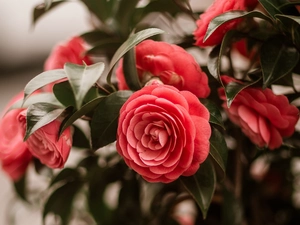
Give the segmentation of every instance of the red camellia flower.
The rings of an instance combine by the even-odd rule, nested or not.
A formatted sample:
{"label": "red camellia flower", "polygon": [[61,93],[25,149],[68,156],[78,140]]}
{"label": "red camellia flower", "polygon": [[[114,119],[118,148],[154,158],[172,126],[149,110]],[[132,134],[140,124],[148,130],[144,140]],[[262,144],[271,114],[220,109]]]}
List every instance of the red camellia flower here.
{"label": "red camellia flower", "polygon": [[196,42],[196,45],[201,47],[212,46],[220,44],[226,32],[232,29],[235,29],[238,24],[240,23],[241,19],[233,20],[229,21],[218,27],[216,31],[204,42],[204,38],[208,28],[210,22],[216,17],[226,12],[234,10],[246,10],[245,0],[215,0],[211,6],[203,13],[201,14],[199,19],[197,22],[197,27],[194,33],[195,38]]}
{"label": "red camellia flower", "polygon": [[[86,65],[90,65],[93,63],[91,59],[87,54],[86,56],[86,49],[84,40],[80,37],[76,36],[66,42],[58,45],[54,47],[50,55],[47,59],[44,65],[44,69],[45,71],[49,70],[60,69],[64,68],[64,64],[68,62],[81,65],[86,64]],[[52,85],[45,86],[43,90],[51,92],[54,84],[50,84]]]}
{"label": "red camellia flower", "polygon": [[[140,81],[144,84],[152,78],[157,77],[165,84],[173,86],[180,90],[188,90],[200,98],[206,98],[210,93],[210,89],[208,85],[208,79],[206,74],[201,69],[193,57],[182,48],[178,46],[164,42],[158,42],[151,40],[146,40],[136,46],[135,50],[136,56],[136,65]],[[129,89],[125,81],[123,70],[122,61],[116,71],[119,89],[124,90]]]}
{"label": "red camellia flower", "polygon": [[209,140],[211,133],[211,129],[209,123],[209,111],[200,102],[196,96],[190,92],[186,91],[181,91],[169,85],[149,85],[134,93],[125,103],[121,108],[117,136],[117,149],[120,155],[122,155],[127,165],[137,172],[146,180],[150,182],[159,182],[168,183],[173,181],[182,176],[191,176],[197,171],[201,163],[207,158],[209,151]]}
{"label": "red camellia flower", "polygon": [[26,171],[27,167],[32,159],[32,156],[28,149],[27,143],[23,141],[23,130],[18,121],[18,115],[24,109],[13,109],[7,112],[7,111],[14,103],[23,98],[23,93],[19,93],[8,103],[0,120],[0,162],[1,160],[3,170],[15,181],[22,177]]}
{"label": "red camellia flower", "polygon": [[[72,146],[72,139],[71,128],[69,127],[65,130],[63,132],[59,138],[57,137],[61,123],[58,119],[49,123],[35,131],[27,140],[28,148],[30,152],[44,164],[51,168],[62,168],[67,160]],[[26,119],[26,110],[25,110],[19,114],[19,120],[23,127],[23,133],[25,133]]]}
{"label": "red camellia flower", "polygon": [[[290,104],[286,96],[282,95],[275,95],[272,90],[268,88],[264,89],[253,87],[249,87],[244,89],[237,95],[229,108],[227,107],[225,93],[223,88],[219,88],[219,96],[224,102],[223,107],[226,111],[231,121],[241,127],[241,128],[245,135],[249,137],[252,142],[260,147],[267,147],[270,149],[274,149],[280,147],[283,141],[282,138],[291,136],[294,132],[296,124],[299,118],[299,112],[297,108]],[[233,81],[239,82],[232,78],[227,76],[222,76],[222,80],[225,85]]]}

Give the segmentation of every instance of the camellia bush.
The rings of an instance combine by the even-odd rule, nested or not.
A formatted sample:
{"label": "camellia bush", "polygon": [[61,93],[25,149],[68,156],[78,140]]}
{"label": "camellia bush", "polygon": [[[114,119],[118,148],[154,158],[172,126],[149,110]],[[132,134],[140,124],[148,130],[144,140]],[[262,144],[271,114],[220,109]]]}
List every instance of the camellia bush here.
{"label": "camellia bush", "polygon": [[[300,135],[297,123],[299,118],[300,76],[300,1],[288,0],[216,0],[203,12],[199,12],[191,7],[188,0],[80,0],[81,4],[90,12],[93,29],[88,32],[71,37],[54,47],[44,66],[44,71],[33,78],[8,104],[3,112],[0,124],[0,156],[2,168],[12,180],[17,194],[26,206],[35,205],[41,208],[42,219],[41,224],[138,225],[190,225],[194,224],[213,225],[281,225],[300,224]],[[46,0],[33,9],[33,23],[37,23],[44,14],[69,1]],[[34,187],[39,182],[31,180],[33,173],[37,179],[46,183],[46,188]]]}

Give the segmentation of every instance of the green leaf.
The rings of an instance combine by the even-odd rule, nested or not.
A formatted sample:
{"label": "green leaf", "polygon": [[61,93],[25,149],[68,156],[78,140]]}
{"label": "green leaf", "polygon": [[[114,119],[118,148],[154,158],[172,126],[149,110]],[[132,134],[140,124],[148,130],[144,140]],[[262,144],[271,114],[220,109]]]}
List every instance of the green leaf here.
{"label": "green leaf", "polygon": [[225,128],[222,118],[220,110],[217,105],[213,102],[207,99],[201,99],[201,101],[208,110],[209,110],[210,114],[210,121],[208,122],[221,126],[224,130]]}
{"label": "green leaf", "polygon": [[243,220],[244,216],[243,217],[244,211],[243,213],[244,209],[243,206],[240,201],[241,200],[236,199],[233,192],[226,189],[226,187],[223,187],[222,190],[223,190],[222,197],[223,195],[222,214],[222,225],[239,225],[243,224]]}
{"label": "green leaf", "polygon": [[111,143],[116,140],[116,136],[118,124],[119,112],[122,106],[130,96],[133,93],[130,91],[119,91],[113,93],[105,98],[100,102],[95,110],[94,114],[91,121],[91,125],[92,145],[94,149],[97,149]]}
{"label": "green leaf", "polygon": [[130,90],[138,90],[142,87],[141,86],[137,70],[136,66],[135,51],[133,48],[125,54],[123,60],[123,70],[125,79],[128,86]]}
{"label": "green leaf", "polygon": [[65,168],[59,172],[52,180],[49,186],[50,187],[59,182],[65,182],[63,183],[70,182],[71,182],[75,180],[79,180],[77,179],[80,178],[80,175],[78,171],[72,168]]}
{"label": "green leaf", "polygon": [[[94,30],[92,31],[91,31],[81,34],[81,37],[88,43],[92,45],[96,45],[99,42],[103,40],[110,40],[118,38],[116,37],[110,33],[107,32],[103,30]],[[121,42],[121,40],[118,41]]]}
{"label": "green leaf", "polygon": [[272,24],[273,24],[273,20],[264,14],[258,11],[252,11],[248,12],[246,11],[242,11],[236,10],[238,11],[230,11],[220,15],[216,17],[210,22],[206,33],[204,38],[204,42],[222,25],[228,22],[236,19],[245,18],[251,18],[255,17],[260,18],[269,22]]}
{"label": "green leaf", "polygon": [[90,149],[90,144],[89,140],[81,129],[76,126],[73,125],[73,141],[72,146],[75,147],[81,148]]}
{"label": "green leaf", "polygon": [[275,18],[275,15],[278,14],[282,14],[284,13],[280,10],[280,6],[284,4],[285,0],[259,0],[260,3],[267,12],[271,17]]}
{"label": "green leaf", "polygon": [[292,72],[293,68],[297,65],[299,58],[299,53],[294,47],[286,45],[282,39],[282,38],[275,37],[268,40],[263,44],[261,49],[260,58],[263,75],[263,88],[266,88],[277,80]]}
{"label": "green leaf", "polygon": [[46,71],[36,76],[27,83],[24,89],[24,103],[28,96],[30,95],[37,90],[50,83],[52,83],[67,77],[63,69],[56,69],[58,70],[54,70]]}
{"label": "green leaf", "polygon": [[59,108],[55,105],[47,103],[37,103],[30,106],[27,111],[27,124],[26,131],[24,139],[24,141],[27,140],[30,135],[38,129],[58,118],[65,110],[64,108]]}
{"label": "green leaf", "polygon": [[210,160],[206,160],[205,162],[201,164],[199,169],[195,175],[188,177],[181,177],[180,180],[183,184],[186,189],[191,195],[193,197],[200,208],[204,219],[206,218],[208,210],[212,200],[214,193],[216,185],[216,176],[214,168],[212,163]]}
{"label": "green leaf", "polygon": [[14,183],[14,189],[16,192],[18,196],[19,197],[23,200],[27,202],[26,193],[26,175],[22,176],[19,180],[15,181],[14,181],[13,185]]}
{"label": "green leaf", "polygon": [[35,7],[33,12],[33,16],[32,21],[33,21],[33,25],[36,24],[36,23],[44,14],[48,12],[52,9],[64,2],[66,2],[65,0],[52,2],[52,0],[44,0],[45,3],[40,4],[36,6]]}
{"label": "green leaf", "polygon": [[58,83],[53,86],[53,93],[58,101],[63,105],[67,107],[68,106],[72,106],[76,107],[76,102],[73,91],[72,90],[70,83],[67,81],[59,83]]}
{"label": "green leaf", "polygon": [[67,182],[63,185],[55,190],[50,196],[45,204],[43,212],[43,215],[44,225],[46,216],[50,213],[53,213],[61,218],[62,223],[60,224],[64,225],[68,224],[73,205],[73,202],[77,193],[79,192],[83,185],[83,181],[74,180],[70,182]]}
{"label": "green leaf", "polygon": [[89,66],[84,65],[84,66],[68,63],[66,63],[64,69],[67,75],[74,94],[76,102],[76,107],[78,110],[81,106],[86,95],[90,89],[97,81],[100,77],[104,70],[104,63],[100,62]]}
{"label": "green leaf", "polygon": [[99,97],[93,100],[92,100],[84,105],[79,109],[75,111],[71,114],[62,122],[60,130],[60,134],[62,134],[62,133],[65,129],[71,125],[78,119],[85,115],[86,115],[96,108],[97,105],[102,101],[104,97],[102,96],[103,97]]}
{"label": "green leaf", "polygon": [[114,55],[110,63],[109,70],[107,77],[107,83],[111,85],[111,80],[112,70],[115,65],[124,55],[125,54],[136,45],[146,39],[152,36],[165,32],[160,29],[154,28],[148,28],[132,35],[120,46]]}
{"label": "green leaf", "polygon": [[226,173],[226,167],[227,163],[228,153],[227,145],[225,141],[224,137],[221,132],[216,129],[217,128],[212,127],[212,133],[210,139],[210,154],[216,163],[217,163],[224,173],[224,177]]}
{"label": "green leaf", "polygon": [[258,82],[262,78],[258,78],[257,80],[250,82],[239,83],[235,82],[231,82],[226,85],[225,90],[226,97],[227,101],[227,105],[229,109],[233,101],[238,94],[240,92],[244,89]]}

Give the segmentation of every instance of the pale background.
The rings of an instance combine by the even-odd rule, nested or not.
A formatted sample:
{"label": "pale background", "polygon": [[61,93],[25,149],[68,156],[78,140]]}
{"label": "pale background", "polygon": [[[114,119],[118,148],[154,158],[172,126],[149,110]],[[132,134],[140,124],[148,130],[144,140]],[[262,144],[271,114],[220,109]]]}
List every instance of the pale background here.
{"label": "pale background", "polygon": [[[78,1],[73,1],[62,4],[39,20],[35,27],[32,26],[31,19],[32,8],[43,0],[0,0],[0,16],[1,14],[0,26],[0,113],[7,102],[17,93],[22,90],[24,86],[29,80],[29,79],[42,72],[43,64],[52,47],[57,43],[67,39],[71,36],[88,31],[90,27],[88,22],[89,16],[84,6]],[[17,213],[17,218],[16,225],[20,224],[25,225],[42,225],[39,209],[31,209],[20,204],[16,204],[12,184],[7,176],[0,170],[0,225],[9,225],[7,219],[10,217],[9,212],[13,211]],[[205,9],[213,0],[192,0],[191,2],[193,7]]]}

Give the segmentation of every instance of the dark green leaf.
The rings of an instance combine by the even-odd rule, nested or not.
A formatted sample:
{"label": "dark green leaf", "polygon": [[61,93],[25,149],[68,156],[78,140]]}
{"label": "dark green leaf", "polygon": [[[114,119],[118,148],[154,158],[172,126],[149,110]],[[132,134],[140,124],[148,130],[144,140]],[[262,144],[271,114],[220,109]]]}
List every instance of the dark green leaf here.
{"label": "dark green leaf", "polygon": [[259,0],[260,3],[270,16],[274,18],[276,14],[282,14],[284,13],[280,10],[280,6],[284,4],[287,1],[283,0]]}
{"label": "dark green leaf", "polygon": [[53,178],[49,186],[50,187],[55,184],[59,182],[73,182],[74,180],[78,180],[78,179],[80,176],[79,172],[77,170],[70,168],[66,168],[62,170]]}
{"label": "dark green leaf", "polygon": [[35,158],[33,158],[34,170],[35,168],[36,173],[43,176],[47,178],[52,178],[53,176],[53,169],[52,169],[48,167],[44,164],[41,163],[39,159]]}
{"label": "dark green leaf", "polygon": [[100,102],[95,110],[94,115],[91,121],[92,145],[94,149],[97,149],[111,143],[116,140],[116,135],[118,124],[119,112],[122,106],[126,101],[132,93],[131,91],[119,91],[113,93],[105,98]]}
{"label": "dark green leaf", "polygon": [[109,56],[114,54],[121,45],[122,43],[122,41],[118,39],[106,38],[108,39],[103,39],[95,44],[92,48],[90,48],[87,52],[88,55],[109,55]]}
{"label": "dark green leaf", "polygon": [[27,111],[27,124],[26,131],[24,139],[25,140],[34,132],[38,129],[51,122],[60,116],[65,110],[66,109],[60,108],[59,108],[55,105],[47,103],[37,103],[30,106]]}
{"label": "dark green leaf", "polygon": [[75,181],[68,182],[63,185],[55,190],[50,196],[47,201],[44,207],[43,214],[43,219],[45,224],[45,220],[46,216],[50,213],[53,213],[61,218],[62,223],[60,224],[64,225],[68,224],[72,209],[73,205],[73,200],[74,200],[77,193],[79,192],[83,185],[83,181],[73,180]]}
{"label": "dark green leaf", "polygon": [[263,87],[266,88],[277,80],[281,78],[290,73],[297,64],[299,59],[299,53],[294,47],[288,46],[280,38],[276,37],[268,40],[262,45],[260,58],[263,75]]}
{"label": "dark green leaf", "polygon": [[212,128],[212,133],[210,139],[210,154],[216,163],[217,163],[224,173],[224,177],[225,175],[227,162],[228,154],[227,144],[226,143],[224,137],[221,133],[221,132],[216,129],[217,128]]}
{"label": "dark green leaf", "polygon": [[220,74],[221,54],[221,45],[218,45],[213,48],[208,57],[207,68],[210,73],[214,78],[220,82],[221,82],[220,75]]}
{"label": "dark green leaf", "polygon": [[72,146],[75,147],[81,148],[90,149],[90,143],[88,139],[82,130],[76,126],[73,126],[73,141]]}
{"label": "dark green leaf", "polygon": [[24,89],[24,101],[27,99],[29,95],[30,95],[37,90],[48,84],[62,79],[67,77],[66,74],[63,69],[56,69],[58,70],[54,70],[46,71],[36,76],[27,83]]}
{"label": "dark green leaf", "polygon": [[194,19],[198,19],[194,14],[189,0],[173,0],[173,2],[175,2],[182,11],[183,12],[187,13],[189,15]]}
{"label": "dark green leaf", "polygon": [[216,185],[216,176],[214,168],[212,163],[210,160],[206,160],[205,162],[201,164],[199,169],[195,175],[188,177],[181,177],[180,179],[186,189],[191,195],[193,197],[200,208],[203,215],[204,220],[205,219],[214,194],[215,189]]}
{"label": "dark green leaf", "polygon": [[222,119],[221,113],[220,110],[215,103],[207,99],[202,99],[201,101],[209,111],[210,113],[210,123],[212,123],[221,126],[224,130],[225,128]]}
{"label": "dark green leaf", "polygon": [[127,52],[124,56],[123,61],[123,70],[125,79],[128,86],[130,90],[138,90],[142,87],[141,86],[137,70],[136,66],[135,51],[133,48]]}
{"label": "dark green leaf", "polygon": [[223,24],[236,19],[243,18],[251,18],[255,17],[263,19],[271,23],[272,24],[273,22],[269,17],[262,13],[258,11],[253,11],[249,12],[245,11],[230,11],[216,17],[210,22],[206,33],[204,38],[204,42]]}
{"label": "dark green leaf", "polygon": [[79,109],[71,114],[62,122],[60,130],[60,134],[68,127],[71,125],[78,119],[85,115],[86,115],[93,110],[94,110],[99,103],[100,102],[101,102],[104,97],[99,97],[89,102],[84,105]]}
{"label": "dark green leaf", "polygon": [[107,77],[107,83],[110,84],[111,84],[111,72],[116,63],[131,49],[136,45],[142,41],[152,36],[163,33],[164,31],[161,30],[156,28],[148,28],[132,35],[120,46],[114,55],[110,63],[108,76]]}
{"label": "dark green leaf", "polygon": [[57,6],[64,2],[66,2],[65,0],[52,2],[52,0],[43,0],[46,2],[41,4],[40,4],[35,7],[33,13],[33,18],[32,20],[34,25],[45,13],[46,13]]}
{"label": "dark green leaf", "polygon": [[224,197],[222,206],[222,219],[223,225],[239,225],[243,224],[243,206],[240,201],[239,201],[235,198],[234,193],[228,190],[225,187],[221,190],[223,190],[223,197]]}
{"label": "dark green leaf", "polygon": [[70,83],[67,81],[59,83],[58,83],[53,86],[53,93],[58,101],[63,105],[67,107],[67,106],[71,106],[76,107],[76,102],[73,91],[72,90]]}
{"label": "dark green leaf", "polygon": [[232,82],[228,83],[226,87],[225,88],[225,92],[227,101],[227,105],[229,109],[234,99],[238,94],[240,92],[244,89],[250,86],[251,86],[261,80],[260,78],[255,81],[251,82],[243,83]]}
{"label": "dark green leaf", "polygon": [[17,194],[22,200],[27,201],[26,194],[26,175],[23,176],[18,180],[13,183],[14,184],[14,188]]}
{"label": "dark green leaf", "polygon": [[81,37],[88,43],[92,45],[94,45],[101,41],[102,40],[107,40],[115,38],[112,34],[107,32],[103,30],[95,30],[81,34]]}
{"label": "dark green leaf", "polygon": [[78,110],[81,106],[86,95],[90,89],[98,80],[102,74],[104,70],[104,63],[100,62],[89,66],[84,65],[84,66],[68,63],[65,64],[64,69],[67,75],[74,94],[76,102],[76,107]]}

